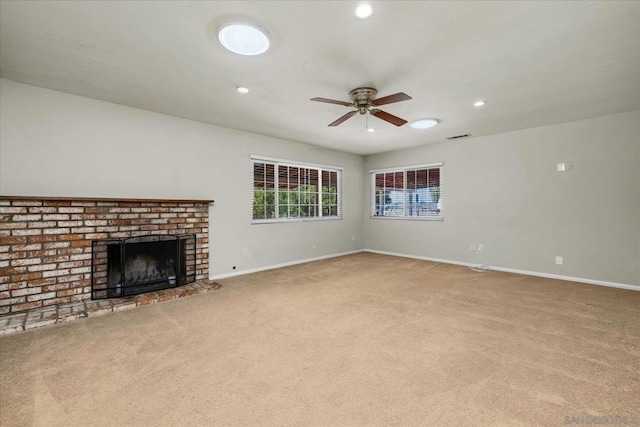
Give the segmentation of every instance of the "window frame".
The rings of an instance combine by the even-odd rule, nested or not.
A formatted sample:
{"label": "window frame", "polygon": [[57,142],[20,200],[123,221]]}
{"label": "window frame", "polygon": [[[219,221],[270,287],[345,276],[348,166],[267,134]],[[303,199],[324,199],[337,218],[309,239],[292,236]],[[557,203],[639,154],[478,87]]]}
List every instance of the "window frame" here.
{"label": "window frame", "polygon": [[[444,161],[434,163],[415,165],[369,170],[370,178],[370,219],[395,220],[426,221],[444,221],[444,208],[440,207],[438,215],[412,216],[407,216],[407,193],[409,189],[407,187],[407,172],[412,172],[422,170],[439,169],[439,174],[438,178],[439,188],[438,204],[442,205]],[[403,210],[402,215],[376,215],[376,175],[383,173],[402,173],[402,187],[403,197],[402,195]],[[432,188],[427,186],[426,188]]]}
{"label": "window frame", "polygon": [[[343,220],[343,213],[342,178],[344,167],[290,160],[257,155],[250,155],[250,183],[251,187],[250,200],[251,224],[287,223],[340,220]],[[280,208],[279,167],[291,167],[308,170],[316,170],[318,177],[317,191],[309,194],[315,194],[315,196],[318,216],[280,217]],[[255,163],[274,164],[274,218],[270,218],[254,219],[255,184],[254,167]],[[337,215],[323,215],[323,172],[336,173],[336,211]]]}

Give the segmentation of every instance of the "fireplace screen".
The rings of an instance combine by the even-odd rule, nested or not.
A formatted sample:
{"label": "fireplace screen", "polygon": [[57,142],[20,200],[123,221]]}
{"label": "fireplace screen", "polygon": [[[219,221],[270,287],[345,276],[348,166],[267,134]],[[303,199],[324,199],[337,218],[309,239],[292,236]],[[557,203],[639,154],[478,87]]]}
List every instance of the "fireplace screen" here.
{"label": "fireplace screen", "polygon": [[120,239],[109,239],[93,240],[92,245],[92,299],[99,299],[129,296],[183,285],[195,281],[195,235],[151,235]]}

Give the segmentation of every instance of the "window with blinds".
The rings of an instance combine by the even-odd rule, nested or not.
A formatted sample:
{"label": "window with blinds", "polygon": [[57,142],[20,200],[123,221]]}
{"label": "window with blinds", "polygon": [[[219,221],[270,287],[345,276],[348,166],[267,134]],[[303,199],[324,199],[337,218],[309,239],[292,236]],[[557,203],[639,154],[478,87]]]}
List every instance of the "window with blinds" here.
{"label": "window with blinds", "polygon": [[308,220],[317,219],[341,219],[342,215],[341,200],[341,169],[327,166],[302,164],[290,161],[256,157],[252,157],[252,190],[251,194],[252,204],[252,219],[253,223]]}
{"label": "window with blinds", "polygon": [[442,178],[443,163],[414,166],[389,170],[370,170],[371,180],[371,218],[394,218],[436,220],[443,220],[442,189]]}

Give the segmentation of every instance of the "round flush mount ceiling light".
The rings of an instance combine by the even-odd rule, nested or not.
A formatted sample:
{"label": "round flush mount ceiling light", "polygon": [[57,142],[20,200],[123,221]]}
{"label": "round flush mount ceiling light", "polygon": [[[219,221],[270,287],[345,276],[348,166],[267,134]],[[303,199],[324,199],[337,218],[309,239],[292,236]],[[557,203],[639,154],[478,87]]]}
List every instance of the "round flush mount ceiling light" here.
{"label": "round flush mount ceiling light", "polygon": [[416,121],[415,121],[410,124],[411,127],[417,129],[425,129],[430,128],[435,126],[440,122],[436,119],[424,119]]}
{"label": "round flush mount ceiling light", "polygon": [[268,50],[270,45],[270,41],[266,33],[258,27],[253,25],[240,23],[234,23],[221,26],[218,31],[218,38],[221,44],[227,49],[234,53],[241,55],[250,56],[262,54]]}
{"label": "round flush mount ceiling light", "polygon": [[372,14],[372,9],[371,5],[367,3],[362,3],[364,4],[361,4],[356,8],[355,13],[356,17],[360,19],[365,19],[369,18]]}
{"label": "round flush mount ceiling light", "polygon": [[237,91],[242,94],[245,94],[249,92],[249,89],[245,87],[241,86],[239,86],[238,88],[237,86]]}
{"label": "round flush mount ceiling light", "polygon": [[480,107],[486,105],[487,102],[484,100],[479,100],[473,103],[475,104],[472,104],[476,107]]}
{"label": "round flush mount ceiling light", "polygon": [[371,133],[375,132],[375,129],[373,128],[367,128],[367,130],[370,134]]}

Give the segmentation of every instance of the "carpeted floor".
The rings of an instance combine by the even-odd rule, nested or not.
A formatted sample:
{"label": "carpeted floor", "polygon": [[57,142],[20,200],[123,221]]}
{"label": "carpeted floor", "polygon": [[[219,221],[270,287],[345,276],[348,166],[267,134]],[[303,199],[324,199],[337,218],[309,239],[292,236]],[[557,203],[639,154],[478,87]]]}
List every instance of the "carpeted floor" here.
{"label": "carpeted floor", "polygon": [[640,292],[496,272],[476,273],[464,267],[364,253],[222,280],[221,291],[39,329],[0,339],[0,425],[5,426],[176,426],[261,425],[383,426],[394,425],[585,425],[599,417],[615,417],[624,422],[640,422]]}

